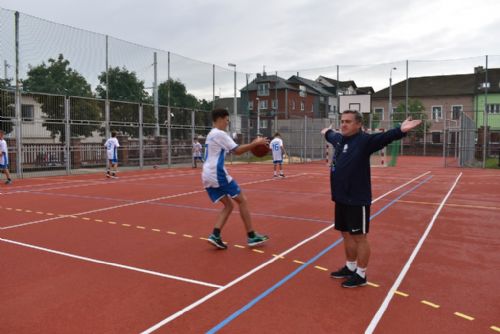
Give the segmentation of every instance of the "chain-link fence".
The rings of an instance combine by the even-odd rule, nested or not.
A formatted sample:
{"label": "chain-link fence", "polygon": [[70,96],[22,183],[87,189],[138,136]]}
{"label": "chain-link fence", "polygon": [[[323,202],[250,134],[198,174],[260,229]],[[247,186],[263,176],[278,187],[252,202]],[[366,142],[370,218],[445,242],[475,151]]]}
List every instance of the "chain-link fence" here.
{"label": "chain-link fence", "polygon": [[[97,33],[90,32],[0,8],[0,59],[3,66],[3,78],[0,82],[0,125],[9,143],[11,168],[21,177],[27,173],[68,173],[94,170],[105,166],[103,143],[113,129],[119,132],[121,165],[139,169],[145,166],[191,164],[192,142],[195,137],[203,142],[211,127],[210,109],[226,108],[231,116],[230,133],[239,144],[248,143],[258,135],[272,137],[275,132],[280,132],[292,162],[318,161],[325,158],[328,148],[319,132],[325,126],[339,127],[340,112],[347,109],[359,110],[365,117],[365,128],[376,132],[392,128],[409,116],[423,120],[422,125],[402,140],[389,147],[387,154],[411,156],[434,156],[443,158],[443,166],[498,167],[500,151],[500,56],[486,56],[444,60],[417,60],[365,65],[335,65],[296,71],[263,71],[259,73],[240,73],[234,63],[225,68],[161,50],[146,47]],[[271,158],[257,159],[247,154],[239,157],[230,157],[233,162],[260,161]]]}

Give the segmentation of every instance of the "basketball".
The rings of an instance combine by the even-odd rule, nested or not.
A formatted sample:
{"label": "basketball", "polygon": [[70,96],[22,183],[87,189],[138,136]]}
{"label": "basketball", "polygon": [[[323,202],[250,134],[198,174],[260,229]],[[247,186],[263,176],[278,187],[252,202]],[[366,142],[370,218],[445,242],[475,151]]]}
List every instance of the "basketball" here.
{"label": "basketball", "polygon": [[256,146],[251,149],[252,154],[257,157],[262,157],[266,155],[270,152],[270,149],[268,145],[266,144],[261,144]]}

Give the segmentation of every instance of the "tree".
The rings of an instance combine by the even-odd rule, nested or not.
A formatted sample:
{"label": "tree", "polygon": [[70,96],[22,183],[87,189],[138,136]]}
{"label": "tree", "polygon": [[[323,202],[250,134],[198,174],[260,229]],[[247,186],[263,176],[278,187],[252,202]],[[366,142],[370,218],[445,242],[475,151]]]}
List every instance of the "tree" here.
{"label": "tree", "polygon": [[[173,110],[174,118],[172,121],[172,125],[187,126],[191,125],[191,109],[202,110],[210,110],[212,104],[205,100],[199,100],[193,95],[187,92],[186,86],[181,81],[170,79],[158,85],[158,89],[159,105],[168,105],[168,91],[170,87],[170,105]],[[186,139],[190,138],[191,134],[186,132],[185,129],[173,129],[173,137],[176,138]],[[206,124],[206,116],[198,112],[195,115],[195,124]],[[164,124],[167,119],[168,115],[162,114],[160,116],[160,124]]]}
{"label": "tree", "polygon": [[[90,85],[83,76],[71,68],[69,60],[64,59],[64,55],[60,54],[57,59],[50,58],[47,64],[43,63],[35,67],[29,66],[29,70],[27,74],[27,79],[22,81],[24,91],[36,93],[47,93],[51,94],[62,95],[58,97],[34,94],[34,98],[41,106],[43,113],[47,115],[42,125],[50,132],[53,138],[60,134],[60,141],[65,142],[64,107],[64,96],[93,97]],[[101,112],[92,100],[78,99],[71,104],[71,119],[77,120],[96,121],[100,120],[102,116]],[[73,126],[71,129],[71,136],[91,136],[93,131],[99,129],[100,125],[96,124],[89,124],[84,126]]]}
{"label": "tree", "polygon": [[2,79],[0,82],[0,129],[4,131],[7,134],[13,131],[13,126],[12,119],[15,118],[15,96],[13,91],[7,91],[6,89],[10,87],[10,79]]}
{"label": "tree", "polygon": [[[96,91],[99,97],[105,99],[107,90],[109,100],[132,102],[134,104],[126,103],[112,103],[110,110],[110,120],[112,129],[136,138],[139,136],[139,114],[138,103],[151,103],[151,98],[145,90],[144,81],[139,80],[135,72],[127,70],[125,67],[115,67],[108,70],[108,79],[109,87],[106,87],[106,72],[102,72],[99,76],[100,85],[97,86]],[[143,120],[144,123],[155,123],[154,115],[147,113],[142,113],[145,117]]]}
{"label": "tree", "polygon": [[[411,116],[414,119],[422,119],[422,124],[421,124],[413,130],[412,130],[410,134],[414,134],[415,138],[423,138],[425,134],[424,129],[429,130],[432,124],[428,119],[427,115],[425,112],[425,108],[420,100],[416,99],[409,99],[408,110],[408,115],[406,115],[406,104],[403,102],[399,103],[393,115],[393,119],[392,119],[394,123],[401,123],[405,120],[407,116]],[[425,122],[425,127],[423,126]]]}

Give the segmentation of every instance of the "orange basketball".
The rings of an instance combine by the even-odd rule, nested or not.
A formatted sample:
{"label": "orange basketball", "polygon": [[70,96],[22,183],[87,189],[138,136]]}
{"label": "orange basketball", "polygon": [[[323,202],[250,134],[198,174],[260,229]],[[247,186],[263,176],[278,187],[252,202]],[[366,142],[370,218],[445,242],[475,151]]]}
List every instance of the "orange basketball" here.
{"label": "orange basketball", "polygon": [[259,144],[261,145],[254,146],[251,150],[252,154],[257,157],[263,157],[269,153],[270,151],[270,149],[268,145],[266,144]]}

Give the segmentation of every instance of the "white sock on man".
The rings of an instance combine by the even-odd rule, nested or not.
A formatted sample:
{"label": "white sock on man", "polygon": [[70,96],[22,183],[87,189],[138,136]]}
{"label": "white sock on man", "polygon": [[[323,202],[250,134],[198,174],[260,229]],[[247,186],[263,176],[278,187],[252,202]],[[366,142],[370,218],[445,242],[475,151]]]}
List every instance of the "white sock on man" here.
{"label": "white sock on man", "polygon": [[346,265],[349,270],[351,271],[355,271],[357,267],[357,263],[356,261],[352,262],[350,261],[346,261]]}
{"label": "white sock on man", "polygon": [[360,277],[365,278],[366,276],[366,269],[368,268],[365,268],[357,267],[356,272]]}

